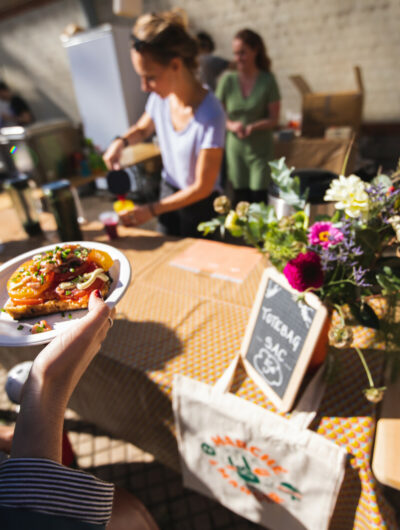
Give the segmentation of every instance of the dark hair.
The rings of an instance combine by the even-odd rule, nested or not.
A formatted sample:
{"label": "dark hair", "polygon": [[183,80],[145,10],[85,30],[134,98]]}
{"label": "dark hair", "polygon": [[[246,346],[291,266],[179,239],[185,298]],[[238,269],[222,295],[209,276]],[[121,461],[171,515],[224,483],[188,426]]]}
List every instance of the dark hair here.
{"label": "dark hair", "polygon": [[197,37],[198,43],[200,50],[203,50],[207,52],[212,53],[215,49],[215,45],[213,40],[211,36],[207,33],[203,31],[197,33]]}
{"label": "dark hair", "polygon": [[134,27],[131,37],[134,49],[140,53],[149,53],[155,61],[166,66],[175,57],[181,58],[186,67],[193,72],[197,67],[198,45],[196,39],[191,36],[187,30],[187,21],[182,10],[173,10],[173,11],[157,14],[145,14],[139,17]]}
{"label": "dark hair", "polygon": [[0,80],[0,90],[10,90],[9,87],[4,81]]}
{"label": "dark hair", "polygon": [[238,39],[243,41],[246,45],[258,52],[255,59],[257,67],[261,70],[269,72],[271,68],[271,61],[267,54],[265,45],[263,40],[260,35],[253,31],[249,29],[243,29],[236,33],[233,39]]}

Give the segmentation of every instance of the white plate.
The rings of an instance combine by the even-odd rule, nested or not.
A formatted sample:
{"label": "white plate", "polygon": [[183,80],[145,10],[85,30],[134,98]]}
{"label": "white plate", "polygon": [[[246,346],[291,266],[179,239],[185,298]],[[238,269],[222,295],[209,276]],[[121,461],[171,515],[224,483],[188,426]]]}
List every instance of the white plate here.
{"label": "white plate", "polygon": [[[59,313],[17,321],[5,312],[0,312],[0,346],[30,346],[48,343],[61,331],[81,318],[87,313],[87,309],[64,312],[64,317]],[[131,274],[131,268],[129,262],[123,253],[114,247],[102,243],[83,241],[59,243],[59,246],[73,244],[89,248],[93,248],[107,252],[114,261],[109,271],[112,281],[111,288],[106,300],[108,306],[113,307],[121,298],[130,284]],[[0,308],[4,307],[9,297],[6,289],[7,281],[17,267],[37,254],[53,249],[57,245],[53,244],[30,251],[8,261],[0,267]],[[30,331],[32,325],[42,319],[44,319],[54,328],[50,331],[32,335]],[[23,329],[17,329],[22,325]]]}

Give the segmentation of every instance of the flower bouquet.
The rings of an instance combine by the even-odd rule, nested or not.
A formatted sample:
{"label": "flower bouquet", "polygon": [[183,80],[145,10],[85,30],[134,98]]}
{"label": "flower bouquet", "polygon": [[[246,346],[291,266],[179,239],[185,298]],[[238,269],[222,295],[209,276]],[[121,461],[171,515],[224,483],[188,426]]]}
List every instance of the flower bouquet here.
{"label": "flower bouquet", "polygon": [[323,200],[335,203],[335,212],[332,217],[321,216],[311,224],[307,210],[307,191],[301,194],[299,178],[293,175],[293,168],[286,167],[285,158],[270,163],[272,179],[279,188],[281,197],[293,207],[293,214],[278,219],[273,207],[260,203],[240,202],[233,211],[228,197],[218,197],[214,203],[214,209],[220,216],[200,224],[198,228],[205,235],[219,229],[223,237],[226,230],[235,237],[242,237],[246,243],[251,245],[267,256],[271,264],[284,274],[291,286],[299,292],[299,296],[308,291],[315,293],[335,316],[329,332],[329,343],[337,348],[353,345],[365,368],[370,387],[364,390],[367,399],[376,402],[383,397],[384,388],[376,388],[361,349],[354,344],[352,330],[347,321],[352,320],[363,326],[376,329],[387,343],[395,344],[398,338],[394,336],[394,316],[379,320],[371,300],[375,296],[385,296],[390,310],[395,311],[400,285],[400,166],[391,176],[380,174],[369,183],[362,181],[357,175],[341,176],[332,181]]}

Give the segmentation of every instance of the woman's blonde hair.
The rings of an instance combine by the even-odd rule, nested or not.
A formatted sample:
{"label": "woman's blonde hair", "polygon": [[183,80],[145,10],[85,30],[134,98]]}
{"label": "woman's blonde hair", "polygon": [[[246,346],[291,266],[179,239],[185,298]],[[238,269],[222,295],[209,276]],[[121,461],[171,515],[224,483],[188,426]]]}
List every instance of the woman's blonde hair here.
{"label": "woman's blonde hair", "polygon": [[139,17],[134,26],[132,35],[133,47],[140,53],[149,53],[155,61],[165,65],[169,63],[172,58],[180,57],[189,70],[194,71],[197,67],[197,63],[198,45],[196,39],[189,34],[188,29],[188,22],[186,14],[182,9],[177,8],[173,10],[156,14],[145,14]]}

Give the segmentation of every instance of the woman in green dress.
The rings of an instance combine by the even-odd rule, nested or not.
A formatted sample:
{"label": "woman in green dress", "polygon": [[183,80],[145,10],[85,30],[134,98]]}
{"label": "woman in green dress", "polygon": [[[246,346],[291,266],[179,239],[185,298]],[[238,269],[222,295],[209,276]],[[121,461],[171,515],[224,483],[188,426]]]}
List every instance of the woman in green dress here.
{"label": "woman in green dress", "polygon": [[224,106],[227,117],[226,126],[227,130],[226,145],[226,166],[227,176],[233,188],[233,203],[236,204],[241,201],[256,202],[267,201],[270,173],[268,163],[273,157],[273,140],[272,131],[278,125],[280,106],[280,95],[278,86],[274,76],[270,70],[270,60],[266,53],[264,42],[258,34],[247,28],[238,32],[233,39],[233,52],[237,70],[226,73],[221,77],[217,87],[216,94]]}

